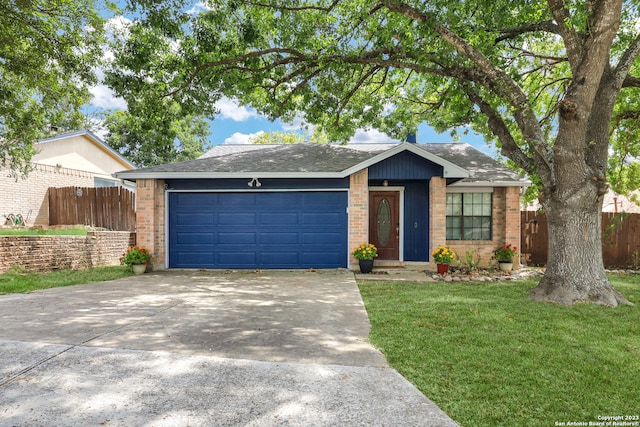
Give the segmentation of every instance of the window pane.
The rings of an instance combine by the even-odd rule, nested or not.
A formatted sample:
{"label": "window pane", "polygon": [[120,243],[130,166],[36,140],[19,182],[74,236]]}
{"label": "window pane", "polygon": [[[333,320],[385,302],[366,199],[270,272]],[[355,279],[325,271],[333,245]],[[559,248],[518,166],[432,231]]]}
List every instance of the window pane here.
{"label": "window pane", "polygon": [[391,224],[390,207],[389,202],[384,197],[380,202],[378,207],[377,222],[377,235],[379,242],[382,246],[386,246],[389,240],[391,229]]}
{"label": "window pane", "polygon": [[463,215],[465,216],[469,216],[473,215],[473,208],[472,199],[469,197],[465,197],[463,201]]}
{"label": "window pane", "polygon": [[488,204],[483,204],[482,206],[482,210],[481,215],[486,216],[491,216],[491,205],[490,203]]}
{"label": "window pane", "polygon": [[489,229],[483,229],[482,231],[482,235],[481,239],[484,240],[491,240],[491,230]]}
{"label": "window pane", "polygon": [[472,193],[472,196],[473,204],[482,204],[483,202],[483,198],[485,193]]}
{"label": "window pane", "polygon": [[455,203],[452,207],[452,215],[461,216],[462,214],[462,205],[459,203]]}
{"label": "window pane", "polygon": [[466,229],[465,227],[463,240],[473,240],[473,229],[471,228]]}
{"label": "window pane", "polygon": [[447,228],[447,232],[446,237],[447,240],[461,240],[461,236],[460,229],[456,228]]}

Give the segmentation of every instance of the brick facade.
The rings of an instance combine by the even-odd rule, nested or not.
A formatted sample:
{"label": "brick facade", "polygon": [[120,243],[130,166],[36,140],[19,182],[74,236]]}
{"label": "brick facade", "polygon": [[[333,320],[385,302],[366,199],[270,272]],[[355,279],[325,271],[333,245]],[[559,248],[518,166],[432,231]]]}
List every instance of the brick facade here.
{"label": "brick facade", "polygon": [[[368,179],[368,169],[364,169],[350,176],[349,201],[349,236],[348,243],[350,252],[363,242],[368,242],[368,228],[369,202]],[[350,253],[349,258],[350,260],[349,265],[354,266],[359,263]]]}
{"label": "brick facade", "polygon": [[437,177],[432,177],[429,183],[429,204],[430,212],[429,216],[430,222],[429,227],[429,239],[430,247],[428,253],[431,260],[431,253],[439,246],[443,246],[447,244],[446,239],[446,179]]}
{"label": "brick facade", "polygon": [[38,225],[47,226],[49,222],[49,212],[48,191],[49,187],[67,187],[71,186],[94,187],[94,175],[88,172],[40,164],[33,164],[33,169],[26,178],[13,178],[7,169],[0,173],[0,219],[2,225],[9,214],[21,214],[29,226]]}
{"label": "brick facade", "polygon": [[0,236],[0,273],[4,273],[15,266],[31,271],[45,272],[60,269],[80,269],[103,266],[120,265],[119,259],[129,246],[135,244],[135,233],[120,231],[89,231],[86,236]]}
{"label": "brick facade", "polygon": [[137,243],[149,249],[152,255],[152,265],[154,270],[161,270],[165,268],[165,185],[164,180],[144,179],[139,179],[136,183],[136,221]]}

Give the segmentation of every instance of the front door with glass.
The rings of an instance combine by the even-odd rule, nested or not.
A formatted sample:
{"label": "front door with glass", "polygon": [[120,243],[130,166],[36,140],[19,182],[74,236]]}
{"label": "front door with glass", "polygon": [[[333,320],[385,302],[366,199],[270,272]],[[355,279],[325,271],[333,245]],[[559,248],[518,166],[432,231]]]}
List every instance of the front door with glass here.
{"label": "front door with glass", "polygon": [[369,230],[370,242],[374,244],[378,249],[378,259],[387,260],[399,260],[399,254],[400,230],[399,203],[400,197],[399,192],[395,191],[370,191],[369,208]]}

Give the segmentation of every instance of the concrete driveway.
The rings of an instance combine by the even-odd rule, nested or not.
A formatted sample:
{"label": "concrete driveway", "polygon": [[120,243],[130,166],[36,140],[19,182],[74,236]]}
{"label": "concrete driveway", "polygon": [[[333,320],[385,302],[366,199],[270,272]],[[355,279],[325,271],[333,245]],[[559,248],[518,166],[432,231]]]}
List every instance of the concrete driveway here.
{"label": "concrete driveway", "polygon": [[0,425],[40,425],[259,426],[281,425],[292,426],[378,425],[452,426],[456,424],[393,369],[389,368],[383,356],[367,342],[369,322],[352,273],[342,270],[321,271],[209,272],[158,272],[115,281],[47,290],[26,294],[0,295]]}

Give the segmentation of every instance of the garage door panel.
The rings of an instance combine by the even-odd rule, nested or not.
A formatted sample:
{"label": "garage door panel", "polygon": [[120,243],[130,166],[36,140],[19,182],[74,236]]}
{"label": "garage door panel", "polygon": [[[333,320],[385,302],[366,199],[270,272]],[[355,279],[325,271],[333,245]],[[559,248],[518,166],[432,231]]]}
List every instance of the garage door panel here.
{"label": "garage door panel", "polygon": [[257,194],[247,193],[219,193],[215,195],[220,199],[220,204],[228,208],[235,205],[250,206],[256,206],[257,202],[256,198]]}
{"label": "garage door panel", "polygon": [[181,225],[192,226],[209,226],[214,224],[214,219],[215,217],[213,213],[195,213],[193,214],[186,213],[180,214],[176,217],[176,225],[181,226]]}
{"label": "garage door panel", "polygon": [[243,233],[241,232],[231,232],[233,233],[226,232],[222,232],[218,234],[218,243],[222,245],[227,244],[248,244],[253,245],[257,243],[257,238],[256,233],[250,232]]}
{"label": "garage door panel", "polygon": [[259,233],[259,243],[268,245],[270,244],[283,245],[287,245],[295,244],[299,243],[299,233],[289,232],[282,232],[278,233],[272,232],[267,233]]}
{"label": "garage door panel", "polygon": [[259,253],[258,256],[259,264],[265,268],[296,268],[300,265],[298,252],[288,251],[290,252],[279,252],[267,249]]}
{"label": "garage door panel", "polygon": [[199,266],[208,265],[213,265],[214,261],[211,253],[205,253],[191,252],[185,251],[178,254],[176,262],[184,266],[182,268],[202,268]]}
{"label": "garage door panel", "polygon": [[312,264],[319,259],[323,259],[323,263],[316,266],[316,268],[335,268],[331,266],[344,261],[344,254],[340,253],[314,252],[304,252],[302,259],[302,263],[307,264]]}
{"label": "garage door panel", "polygon": [[217,204],[217,194],[209,193],[199,193],[199,197],[196,198],[192,197],[192,193],[174,193],[176,202],[181,206],[192,206],[213,205]]}
{"label": "garage door panel", "polygon": [[234,252],[234,251],[225,252],[218,253],[217,261],[216,265],[208,267],[206,268],[253,268],[257,263],[256,255],[254,251],[250,253],[243,251]]}
{"label": "garage door panel", "polygon": [[334,232],[333,233],[319,232],[314,233],[312,232],[306,232],[302,234],[302,244],[323,244],[332,247],[334,242],[340,239],[341,237],[340,233]]}
{"label": "garage door panel", "polygon": [[317,212],[315,213],[308,213],[303,215],[303,224],[305,225],[326,226],[330,227],[336,224],[340,224],[340,217],[344,214],[340,213],[335,213]]}
{"label": "garage door panel", "polygon": [[218,216],[218,224],[224,226],[240,226],[255,225],[257,224],[256,217],[256,213],[219,213]]}
{"label": "garage door panel", "polygon": [[299,215],[296,213],[290,213],[280,211],[282,212],[273,212],[261,213],[259,216],[259,220],[258,224],[262,226],[279,226],[283,225],[290,226],[299,224]]}
{"label": "garage door panel", "polygon": [[[169,268],[333,268],[346,266],[348,256],[347,239],[347,192],[335,192],[193,193],[169,193]],[[197,203],[200,198],[206,199],[208,203]]]}
{"label": "garage door panel", "polygon": [[196,233],[188,232],[186,233],[179,233],[176,237],[176,244],[179,245],[209,244],[213,244],[215,240],[215,236],[214,233]]}

